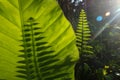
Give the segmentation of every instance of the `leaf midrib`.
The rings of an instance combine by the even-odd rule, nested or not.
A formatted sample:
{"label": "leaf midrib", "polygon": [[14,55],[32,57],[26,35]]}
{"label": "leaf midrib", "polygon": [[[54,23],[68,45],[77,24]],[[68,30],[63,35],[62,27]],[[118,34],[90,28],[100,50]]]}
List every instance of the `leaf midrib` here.
{"label": "leaf midrib", "polygon": [[[27,57],[27,46],[26,46],[27,42],[25,41],[25,35],[24,35],[25,32],[24,32],[24,18],[23,18],[23,13],[24,11],[22,10],[22,6],[21,6],[22,5],[20,0],[18,0],[18,5],[19,5],[19,14],[20,14],[21,28],[22,30],[23,37],[22,38],[23,38],[23,45],[24,45],[24,50],[26,51],[24,53],[26,55],[25,59],[26,59],[26,66],[29,66],[29,63],[27,61],[28,61],[28,57]],[[37,64],[37,58],[36,57],[38,57],[36,56],[36,50],[35,50],[35,47],[34,44],[35,44],[35,40],[34,40],[34,32],[33,32],[33,26],[32,25],[30,26],[31,27],[31,34],[32,34],[32,49],[33,51],[32,51],[32,54],[33,54],[33,62],[35,67],[36,79],[40,79],[41,77],[39,73],[39,69]],[[27,67],[27,72],[29,72],[29,68]],[[29,76],[29,73],[27,73],[27,76]],[[32,23],[31,23],[32,24]]]}
{"label": "leaf midrib", "polygon": [[[23,11],[21,5],[21,0],[18,0],[19,11],[20,17],[20,18],[21,23],[20,21],[21,25],[22,34],[24,34],[24,24]],[[26,44],[27,44],[25,40],[25,35],[23,35],[22,39],[23,37],[23,42],[25,53],[24,51],[26,62],[26,67],[27,65],[26,71],[27,69],[27,76],[29,76],[29,73],[28,72],[30,72],[28,66],[29,66],[28,63],[27,50]]]}
{"label": "leaf midrib", "polygon": [[[35,69],[36,74],[37,78],[41,80],[41,75],[40,75],[38,66],[37,62],[37,58],[36,51],[35,42],[34,31],[32,30],[34,30],[32,25],[29,27],[31,27],[32,39],[32,45],[33,53],[32,51],[33,55],[33,58]],[[32,24],[32,23],[33,22],[29,23]]]}

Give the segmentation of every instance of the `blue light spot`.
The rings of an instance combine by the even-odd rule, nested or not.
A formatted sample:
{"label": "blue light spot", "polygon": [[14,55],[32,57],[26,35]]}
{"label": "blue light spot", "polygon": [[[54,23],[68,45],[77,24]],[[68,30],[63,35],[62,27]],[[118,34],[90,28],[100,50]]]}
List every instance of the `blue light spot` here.
{"label": "blue light spot", "polygon": [[100,22],[101,21],[103,20],[103,17],[101,16],[97,16],[96,20]]}

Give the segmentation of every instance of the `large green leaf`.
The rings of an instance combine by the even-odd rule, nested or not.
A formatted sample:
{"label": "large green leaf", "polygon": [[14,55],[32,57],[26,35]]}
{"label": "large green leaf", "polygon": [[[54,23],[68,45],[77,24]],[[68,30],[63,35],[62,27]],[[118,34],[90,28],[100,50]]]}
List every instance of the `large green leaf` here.
{"label": "large green leaf", "polygon": [[[11,80],[74,80],[74,66],[75,62],[78,58],[78,51],[75,45],[75,36],[70,23],[67,21],[58,5],[56,0],[0,0],[0,79]],[[33,45],[28,45],[26,44],[30,42]],[[39,46],[38,46],[34,44],[39,44]],[[29,50],[27,49],[30,48]],[[33,65],[31,66],[28,65]]]}

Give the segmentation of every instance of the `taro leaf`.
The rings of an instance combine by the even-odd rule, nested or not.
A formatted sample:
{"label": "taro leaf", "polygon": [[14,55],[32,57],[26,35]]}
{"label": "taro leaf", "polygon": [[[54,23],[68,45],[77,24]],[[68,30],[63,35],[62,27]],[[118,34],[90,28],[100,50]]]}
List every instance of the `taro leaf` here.
{"label": "taro leaf", "polygon": [[[73,31],[71,25],[64,16],[56,0],[5,0],[0,0],[0,79],[7,80],[74,80],[74,66],[75,62],[78,58],[78,51],[75,45],[75,36]],[[30,28],[25,28],[28,26]],[[31,44],[29,44],[29,40]],[[26,58],[29,57],[30,59]]]}

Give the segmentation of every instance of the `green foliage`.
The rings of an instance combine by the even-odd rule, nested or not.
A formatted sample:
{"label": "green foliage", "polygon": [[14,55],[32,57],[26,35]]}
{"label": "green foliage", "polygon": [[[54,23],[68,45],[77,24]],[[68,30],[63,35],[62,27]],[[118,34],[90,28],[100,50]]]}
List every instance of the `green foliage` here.
{"label": "green foliage", "polygon": [[95,53],[94,55],[93,48],[90,43],[91,32],[89,27],[86,14],[84,10],[82,9],[80,13],[79,21],[76,33],[77,38],[76,43],[77,41],[78,50],[79,48],[80,59],[76,65],[75,70],[76,68],[76,80],[104,80],[103,71],[103,70],[100,65],[102,64],[100,62],[97,58]]}
{"label": "green foliage", "polygon": [[75,36],[71,26],[64,16],[60,8],[55,0],[47,0],[49,1],[41,0],[0,0],[0,79],[11,80],[74,80],[74,68],[75,62],[78,58],[78,50],[75,44]]}
{"label": "green foliage", "polygon": [[80,13],[79,21],[76,33],[76,38],[77,36],[76,43],[78,47],[79,53],[79,55],[80,59],[76,65],[75,70],[76,68],[76,80],[89,80],[89,79],[91,75],[90,75],[92,71],[91,70],[91,69],[88,64],[89,62],[88,61],[93,58],[93,54],[92,47],[89,43],[91,35],[91,34],[87,20],[86,14],[84,10],[82,9]]}
{"label": "green foliage", "polygon": [[119,42],[119,36],[118,38],[119,33],[118,29],[115,29],[115,26],[110,26],[104,30],[98,37],[99,38],[97,38],[93,41],[94,51],[95,52],[97,57],[98,57],[98,59],[104,66],[108,66],[108,68],[104,68],[105,72],[104,70],[105,73],[104,78],[105,76],[105,80],[119,80],[120,78],[119,74],[120,72],[120,68],[119,64],[120,64],[119,47],[120,43]]}
{"label": "green foliage", "polygon": [[92,47],[92,46],[89,45],[89,41],[90,41],[91,34],[87,20],[86,14],[84,10],[82,9],[80,13],[78,26],[77,29],[76,34],[77,38],[76,42],[78,43],[76,43],[78,47],[80,55],[85,54],[93,54],[92,49],[91,51]]}

